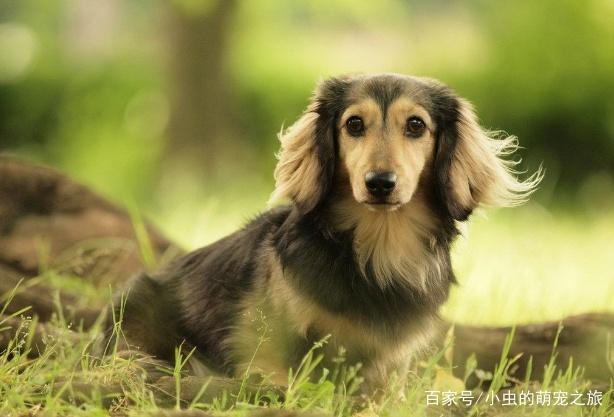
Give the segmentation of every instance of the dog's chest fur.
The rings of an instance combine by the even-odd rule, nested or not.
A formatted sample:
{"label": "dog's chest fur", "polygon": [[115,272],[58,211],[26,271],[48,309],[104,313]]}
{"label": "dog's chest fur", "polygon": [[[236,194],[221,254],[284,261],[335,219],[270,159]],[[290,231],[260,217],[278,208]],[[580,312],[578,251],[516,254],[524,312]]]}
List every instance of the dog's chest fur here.
{"label": "dog's chest fur", "polygon": [[361,363],[369,379],[383,381],[389,368],[405,369],[413,353],[426,345],[434,329],[437,320],[434,315],[426,314],[403,323],[374,323],[344,314],[333,313],[297,291],[290,283],[292,279],[284,274],[280,268],[275,268],[269,279],[269,283],[246,297],[234,331],[225,343],[235,365],[235,375],[242,376],[247,372],[268,375],[275,383],[286,384],[288,368],[296,370],[301,360],[317,342],[326,340],[317,352],[326,354],[323,365],[330,368],[334,366],[333,361],[342,354],[349,364]]}
{"label": "dog's chest fur", "polygon": [[[437,306],[446,298],[450,277],[442,273],[449,261],[447,253],[434,245],[424,254],[422,245],[411,241],[406,253],[391,253],[393,264],[387,271],[391,281],[383,282],[376,277],[372,263],[360,264],[357,253],[355,236],[356,230],[331,233],[322,230],[317,223],[320,219],[303,219],[302,223],[286,222],[271,238],[260,260],[268,264],[267,275],[242,302],[235,329],[225,343],[239,374],[246,372],[273,374],[276,382],[285,383],[288,367],[297,367],[301,359],[314,344],[325,337],[329,338],[322,349],[329,360],[335,358],[343,347],[348,362],[361,362],[372,379],[385,379],[386,370],[393,366],[399,369],[406,367],[412,353],[426,344],[435,326]],[[406,262],[398,262],[398,257],[407,257]],[[389,234],[393,231],[379,230],[375,232]],[[420,246],[420,253],[411,252]],[[385,240],[385,236],[373,236]]]}

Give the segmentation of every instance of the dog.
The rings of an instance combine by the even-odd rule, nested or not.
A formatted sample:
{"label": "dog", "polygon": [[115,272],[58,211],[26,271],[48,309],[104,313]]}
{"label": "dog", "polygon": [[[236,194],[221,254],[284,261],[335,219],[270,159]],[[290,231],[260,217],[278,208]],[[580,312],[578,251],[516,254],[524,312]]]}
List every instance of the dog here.
{"label": "dog", "polygon": [[403,376],[415,355],[427,346],[438,326],[438,309],[447,298],[451,284],[456,282],[450,259],[450,246],[459,233],[458,228],[478,206],[515,206],[525,201],[543,177],[540,170],[524,181],[518,180],[514,162],[506,158],[517,150],[517,139],[489,133],[479,125],[471,105],[437,80],[394,74],[333,77],[320,83],[303,115],[281,135],[272,202],[287,201],[257,216],[242,229],[210,245],[183,256],[157,272],[136,277],[115,307],[114,315],[121,318],[124,346],[146,352],[162,360],[174,361],[177,346],[194,351],[193,357],[211,372],[237,377],[250,373],[266,375],[277,383],[286,384],[290,367],[296,370],[305,354],[322,338],[330,336],[323,348],[326,358],[334,357],[342,347],[348,362],[362,364],[362,374],[369,389],[384,388],[394,373]]}

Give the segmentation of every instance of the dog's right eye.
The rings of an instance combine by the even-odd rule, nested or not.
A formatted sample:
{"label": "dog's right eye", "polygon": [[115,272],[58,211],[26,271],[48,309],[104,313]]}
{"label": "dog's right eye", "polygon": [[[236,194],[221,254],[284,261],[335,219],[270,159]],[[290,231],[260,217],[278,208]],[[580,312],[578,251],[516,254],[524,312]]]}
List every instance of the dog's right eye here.
{"label": "dog's right eye", "polygon": [[364,125],[363,121],[360,117],[356,116],[351,116],[346,122],[346,128],[348,132],[351,136],[361,136],[364,132]]}

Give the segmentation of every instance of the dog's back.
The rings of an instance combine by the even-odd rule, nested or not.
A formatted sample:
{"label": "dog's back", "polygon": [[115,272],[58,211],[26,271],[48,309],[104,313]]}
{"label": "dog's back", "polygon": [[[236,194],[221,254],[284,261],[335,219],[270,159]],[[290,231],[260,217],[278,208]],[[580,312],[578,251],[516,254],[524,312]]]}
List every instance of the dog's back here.
{"label": "dog's back", "polygon": [[115,299],[113,313],[107,320],[107,344],[115,343],[114,324],[120,321],[121,333],[116,331],[121,348],[138,349],[170,362],[174,360],[176,347],[181,345],[186,352],[197,346],[196,357],[218,372],[231,373],[233,365],[227,351],[226,341],[230,334],[241,311],[241,302],[258,285],[257,280],[264,280],[269,274],[261,260],[266,241],[279,226],[287,214],[287,210],[273,210],[255,219],[242,229],[210,245],[183,256],[153,274],[142,274],[134,278],[123,292]]}

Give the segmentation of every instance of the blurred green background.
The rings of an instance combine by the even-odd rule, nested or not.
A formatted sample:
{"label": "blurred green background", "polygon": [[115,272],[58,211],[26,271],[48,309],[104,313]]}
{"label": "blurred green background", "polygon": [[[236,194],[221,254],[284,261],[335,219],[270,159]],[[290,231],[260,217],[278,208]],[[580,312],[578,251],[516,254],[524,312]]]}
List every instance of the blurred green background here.
{"label": "blurred green background", "polygon": [[443,313],[457,320],[480,323],[505,323],[558,318],[563,315],[591,310],[614,310],[614,23],[614,3],[610,0],[560,0],[497,2],[483,0],[381,1],[183,0],[163,1],[77,0],[5,0],[0,3],[0,150],[55,166],[121,204],[136,205],[168,235],[189,248],[208,243],[233,230],[264,207],[271,189],[277,131],[293,122],[305,106],[317,80],[342,73],[391,71],[440,78],[476,105],[484,126],[516,134],[524,147],[522,167],[531,173],[542,163],[547,175],[536,197],[524,208],[477,214],[466,235],[455,247],[454,260],[461,284],[454,291]]}

